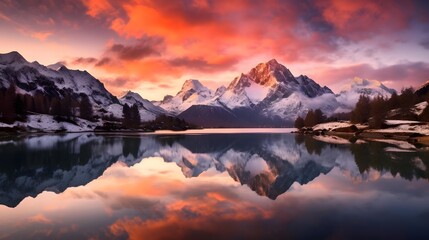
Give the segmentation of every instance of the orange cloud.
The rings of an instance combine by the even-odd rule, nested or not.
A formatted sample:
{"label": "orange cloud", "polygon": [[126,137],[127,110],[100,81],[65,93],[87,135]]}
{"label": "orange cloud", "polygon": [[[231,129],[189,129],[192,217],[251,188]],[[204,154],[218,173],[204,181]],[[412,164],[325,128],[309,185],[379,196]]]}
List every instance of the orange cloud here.
{"label": "orange cloud", "polygon": [[105,12],[112,11],[113,11],[113,8],[109,1],[105,0],[85,0],[82,2],[86,5],[87,9],[88,9],[86,13],[91,16],[94,17]]}
{"label": "orange cloud", "polygon": [[[285,1],[279,0],[259,1],[253,0],[219,1],[195,0],[190,1],[144,0],[83,0],[88,16],[104,20],[106,25],[119,36],[112,44],[107,47],[96,66],[109,72],[116,74],[116,78],[141,79],[121,85],[124,87],[137,85],[144,82],[169,84],[184,76],[201,75],[200,73],[211,74],[215,79],[217,74],[233,71],[245,62],[253,61],[254,64],[274,58],[285,64],[305,64],[316,66],[321,63],[336,63],[342,59],[353,58],[353,50],[347,49],[353,45],[380,35],[380,33],[393,35],[400,31],[404,31],[417,22],[427,21],[417,11],[416,3],[404,4],[396,2],[374,1],[369,0],[350,2],[334,0],[310,2],[306,1]],[[138,45],[143,39],[157,39],[163,44]],[[233,79],[221,79],[226,82]]]}
{"label": "orange cloud", "polygon": [[27,220],[32,223],[36,223],[51,224],[52,222],[52,221],[42,214],[39,214],[35,215],[30,217],[29,216]]}
{"label": "orange cloud", "polygon": [[[130,219],[119,219],[108,228],[111,234],[116,237],[126,236],[132,239],[194,239],[197,233],[203,236],[233,236],[236,232],[236,227],[243,223],[261,220],[269,218],[270,213],[265,210],[245,201],[237,201],[237,199],[231,199],[220,192],[209,192],[206,196],[188,198],[174,202],[167,206],[167,211],[162,218],[147,220],[137,217]],[[257,232],[253,231],[240,231],[241,236],[245,235],[250,237]]]}
{"label": "orange cloud", "polygon": [[367,38],[369,34],[379,34],[382,32],[403,29],[407,27],[414,14],[416,7],[412,1],[406,4],[396,1],[373,1],[369,0],[359,1],[351,1],[331,0],[317,3],[322,7],[323,16],[328,22],[334,25],[338,33],[346,37],[361,39]]}

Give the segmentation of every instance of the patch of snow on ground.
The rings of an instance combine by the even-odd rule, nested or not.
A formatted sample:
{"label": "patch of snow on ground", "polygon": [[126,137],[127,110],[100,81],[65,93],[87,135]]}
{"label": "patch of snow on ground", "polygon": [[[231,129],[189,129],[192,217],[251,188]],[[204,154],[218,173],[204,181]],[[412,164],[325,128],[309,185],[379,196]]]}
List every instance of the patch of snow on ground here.
{"label": "patch of snow on ground", "polygon": [[334,129],[350,127],[353,125],[354,125],[359,129],[363,129],[368,127],[367,125],[357,124],[353,124],[348,121],[344,121],[340,122],[334,122],[322,123],[317,125],[313,127],[313,130],[318,131],[320,131],[324,129],[329,130],[334,130]]}
{"label": "patch of snow on ground", "polygon": [[417,121],[401,120],[387,120],[384,122],[388,125],[394,125],[409,124],[421,124],[422,122]]}
{"label": "patch of snow on ground", "polygon": [[371,141],[381,142],[386,143],[397,146],[398,147],[402,149],[410,150],[411,149],[415,149],[417,148],[413,145],[405,141],[394,140],[390,139],[371,139]]}
{"label": "patch of snow on ground", "polygon": [[428,102],[424,101],[424,102],[419,103],[414,106],[411,111],[415,114],[417,115],[421,115],[424,109],[428,106]]}
{"label": "patch of snow on ground", "polygon": [[339,144],[343,145],[350,144],[352,143],[348,140],[340,137],[334,136],[313,136],[313,138],[319,141],[326,142],[326,143]]}
{"label": "patch of snow on ground", "polygon": [[384,151],[389,152],[415,152],[414,150],[404,149],[402,149],[394,147],[386,147],[384,150]]}
{"label": "patch of snow on ground", "polygon": [[369,130],[370,132],[379,133],[392,133],[390,134],[399,133],[413,133],[425,135],[429,135],[429,124],[419,125],[412,126],[408,124],[405,124],[392,128],[383,129]]}
{"label": "patch of snow on ground", "polygon": [[31,130],[35,131],[52,132],[63,130],[69,132],[80,132],[93,131],[99,123],[92,122],[82,119],[76,117],[74,121],[78,124],[77,125],[67,122],[59,122],[55,120],[53,116],[49,115],[40,114],[36,115],[29,115],[27,121],[28,122],[15,122],[14,124],[10,124],[0,123],[0,127],[10,128],[15,127],[28,128],[31,132]]}
{"label": "patch of snow on ground", "polygon": [[330,130],[340,128],[349,127],[353,125],[349,122],[329,122],[327,123],[322,123],[317,125],[313,127],[313,130],[317,131],[324,130],[322,129]]}

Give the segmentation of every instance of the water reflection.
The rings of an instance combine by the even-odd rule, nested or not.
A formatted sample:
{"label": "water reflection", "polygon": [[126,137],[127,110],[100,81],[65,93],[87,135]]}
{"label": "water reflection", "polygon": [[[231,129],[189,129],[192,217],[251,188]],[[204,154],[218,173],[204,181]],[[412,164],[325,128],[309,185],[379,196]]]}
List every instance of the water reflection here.
{"label": "water reflection", "polygon": [[176,163],[187,178],[196,177],[210,169],[215,169],[219,172],[227,172],[230,177],[241,184],[246,185],[258,194],[273,199],[284,193],[295,183],[306,184],[323,174],[327,174],[335,167],[354,181],[364,181],[388,173],[408,180],[417,179],[428,179],[429,171],[427,167],[429,163],[428,151],[400,152],[383,151],[391,145],[381,142],[372,142],[361,144],[338,145],[318,141],[311,137],[291,134],[240,134],[152,136],[127,137],[119,136],[103,136],[91,134],[70,134],[62,136],[58,135],[28,137],[1,142],[0,181],[0,204],[15,208],[27,196],[35,197],[45,190],[60,193],[71,187],[84,185],[101,176],[106,169],[119,160],[129,167],[148,157],[162,157],[164,161]]}

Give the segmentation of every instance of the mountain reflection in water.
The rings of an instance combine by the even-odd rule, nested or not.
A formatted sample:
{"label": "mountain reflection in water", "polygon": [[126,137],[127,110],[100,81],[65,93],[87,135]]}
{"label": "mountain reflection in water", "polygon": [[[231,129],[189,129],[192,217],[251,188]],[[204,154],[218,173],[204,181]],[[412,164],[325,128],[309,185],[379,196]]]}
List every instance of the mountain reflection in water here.
{"label": "mountain reflection in water", "polygon": [[[98,228],[105,226],[104,230],[92,236],[90,230],[79,232],[78,228],[85,227],[68,219],[68,235],[60,235],[60,228],[46,216],[47,210],[26,218],[30,227],[25,231],[11,233],[0,227],[0,236],[19,238],[27,238],[32,236],[59,237],[96,237],[105,238],[128,237],[145,237],[164,238],[173,237],[164,232],[162,236],[157,230],[172,228],[190,228],[190,232],[184,230],[179,237],[201,237],[207,234],[231,238],[235,236],[249,238],[265,236],[265,232],[239,234],[234,229],[241,220],[240,231],[251,231],[252,225],[275,229],[271,234],[288,229],[275,224],[289,224],[289,228],[297,225],[296,231],[305,225],[321,224],[312,232],[303,234],[308,237],[334,237],[349,236],[350,229],[335,230],[331,225],[339,221],[337,217],[345,217],[355,214],[348,227],[352,227],[360,220],[375,223],[384,219],[380,216],[369,221],[362,213],[352,211],[350,204],[373,199],[375,193],[388,192],[401,198],[410,195],[417,201],[410,212],[421,212],[421,224],[428,223],[429,208],[421,208],[421,201],[429,198],[427,187],[429,156],[428,151],[400,152],[383,151],[391,146],[387,143],[373,142],[359,144],[339,145],[321,142],[307,136],[288,134],[237,134],[181,135],[107,136],[88,134],[51,135],[20,138],[0,141],[0,204],[8,207],[0,207],[0,225],[8,226],[3,213],[15,214],[11,208],[19,209],[23,200],[36,202],[41,198],[49,198],[52,202],[56,198],[104,201],[107,206],[103,211],[99,205],[92,210]],[[48,224],[50,230],[39,235],[24,235],[38,224]],[[382,209],[375,208],[373,215],[389,207],[397,207],[396,202],[390,199]],[[307,216],[298,216],[300,212],[312,210],[316,216],[312,220]],[[72,215],[77,219],[78,212],[85,213],[87,207],[80,204]],[[323,220],[319,219],[327,214],[333,210],[339,216]],[[182,176],[166,177],[168,171],[176,171],[180,169]],[[335,198],[335,194],[346,194],[348,203]],[[110,220],[99,218],[105,211],[109,212]],[[179,168],[171,164],[164,164],[153,156],[176,164]],[[49,211],[52,219],[58,218],[59,212]],[[300,237],[302,233],[292,232],[285,236]],[[223,234],[216,235],[216,228],[222,225]],[[390,236],[388,232],[377,233],[379,238]],[[314,202],[314,195],[325,202]],[[149,226],[147,219],[159,225]],[[414,231],[414,236],[419,237],[422,232]],[[204,222],[209,217],[213,219],[211,223]],[[259,198],[247,188],[263,197]],[[47,192],[53,192],[60,195],[51,195]],[[337,203],[343,210],[335,208]],[[68,212],[73,208],[67,205]],[[93,187],[93,192],[86,189]],[[30,196],[36,199],[25,199]]]}

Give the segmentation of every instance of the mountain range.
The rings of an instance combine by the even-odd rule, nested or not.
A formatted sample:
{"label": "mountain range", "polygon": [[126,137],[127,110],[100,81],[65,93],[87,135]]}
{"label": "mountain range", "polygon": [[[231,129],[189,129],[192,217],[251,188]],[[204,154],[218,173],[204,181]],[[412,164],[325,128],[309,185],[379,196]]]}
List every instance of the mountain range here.
{"label": "mountain range", "polygon": [[[142,121],[150,121],[161,115],[167,115],[174,116],[203,127],[289,127],[298,116],[302,116],[312,109],[320,109],[327,115],[351,111],[362,93],[374,97],[380,95],[388,97],[396,91],[388,88],[379,82],[356,78],[347,85],[336,95],[328,86],[321,86],[314,80],[304,75],[295,77],[288,68],[273,59],[267,62],[258,64],[247,73],[243,73],[233,79],[229,85],[219,87],[216,91],[212,91],[197,80],[186,80],[180,91],[174,96],[166,95],[162,101],[150,101],[145,99],[137,93],[129,91],[118,97],[110,93],[99,80],[86,71],[72,70],[59,63],[47,66],[43,66],[37,62],[29,62],[17,52],[12,52],[5,54],[0,54],[0,89],[6,90],[12,85],[16,86],[17,94],[27,94],[33,96],[39,94],[52,98],[63,98],[67,95],[77,99],[87,95],[99,122],[78,121],[79,128],[74,130],[87,130],[103,124],[102,119],[110,118],[121,119],[123,104],[137,104]],[[48,117],[37,119],[42,122],[40,128],[44,127],[43,121],[53,121]],[[68,125],[61,125],[67,129]]]}

